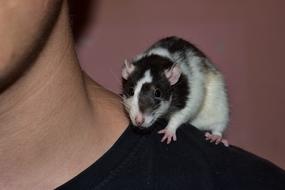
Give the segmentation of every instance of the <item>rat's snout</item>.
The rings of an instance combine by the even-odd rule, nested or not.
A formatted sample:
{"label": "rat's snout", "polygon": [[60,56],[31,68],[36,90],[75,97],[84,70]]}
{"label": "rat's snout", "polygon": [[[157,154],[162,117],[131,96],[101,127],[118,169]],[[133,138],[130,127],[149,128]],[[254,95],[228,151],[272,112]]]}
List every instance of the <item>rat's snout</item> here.
{"label": "rat's snout", "polygon": [[135,121],[137,126],[141,126],[144,122],[145,120],[142,114],[138,114],[135,118]]}

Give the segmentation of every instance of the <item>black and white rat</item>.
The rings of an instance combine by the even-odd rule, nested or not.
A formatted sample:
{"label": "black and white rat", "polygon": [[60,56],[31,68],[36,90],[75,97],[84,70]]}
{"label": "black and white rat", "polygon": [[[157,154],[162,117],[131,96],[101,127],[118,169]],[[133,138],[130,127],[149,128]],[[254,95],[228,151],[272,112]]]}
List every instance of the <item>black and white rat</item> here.
{"label": "black and white rat", "polygon": [[221,137],[228,124],[229,118],[229,112],[228,99],[223,76],[202,51],[186,40],[174,36],[162,39],[155,43],[147,50],[130,61],[125,61],[122,71],[123,102],[126,110],[133,125],[143,128],[147,128],[160,118],[164,118],[168,120],[168,125],[163,129],[158,132],[164,135],[161,141],[167,140],[168,145],[172,140],[177,141],[176,132],[177,128],[182,124],[188,122],[200,130],[211,131],[205,133],[205,138],[217,144],[221,142],[228,147],[228,142]]}

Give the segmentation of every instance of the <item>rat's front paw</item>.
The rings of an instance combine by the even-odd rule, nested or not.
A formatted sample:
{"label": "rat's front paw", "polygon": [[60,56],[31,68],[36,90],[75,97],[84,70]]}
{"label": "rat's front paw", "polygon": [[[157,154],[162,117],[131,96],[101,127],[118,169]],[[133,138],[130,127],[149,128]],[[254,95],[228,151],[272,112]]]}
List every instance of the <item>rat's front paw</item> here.
{"label": "rat's front paw", "polygon": [[161,142],[164,142],[166,139],[167,144],[171,143],[172,139],[174,140],[172,141],[176,141],[177,139],[176,134],[176,130],[169,129],[167,126],[165,129],[158,131],[158,134],[164,134],[163,139],[162,137]]}

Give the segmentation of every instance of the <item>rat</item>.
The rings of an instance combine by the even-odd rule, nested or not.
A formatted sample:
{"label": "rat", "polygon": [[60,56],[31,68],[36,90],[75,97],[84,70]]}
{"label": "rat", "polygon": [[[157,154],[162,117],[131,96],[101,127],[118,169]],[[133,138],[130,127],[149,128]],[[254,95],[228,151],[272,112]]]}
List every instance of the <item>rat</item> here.
{"label": "rat", "polygon": [[161,142],[166,141],[167,144],[177,140],[176,131],[182,124],[189,123],[200,130],[205,131],[205,139],[218,145],[221,141],[225,146],[229,146],[228,141],[222,137],[224,131],[228,125],[229,119],[229,108],[226,87],[223,75],[204,53],[188,41],[175,36],[171,36],[159,40],[142,53],[134,57],[131,61],[125,60],[122,70],[122,93],[123,103],[126,110],[133,125],[142,128],[148,128],[160,118],[168,120],[167,127],[157,132],[163,135]]}

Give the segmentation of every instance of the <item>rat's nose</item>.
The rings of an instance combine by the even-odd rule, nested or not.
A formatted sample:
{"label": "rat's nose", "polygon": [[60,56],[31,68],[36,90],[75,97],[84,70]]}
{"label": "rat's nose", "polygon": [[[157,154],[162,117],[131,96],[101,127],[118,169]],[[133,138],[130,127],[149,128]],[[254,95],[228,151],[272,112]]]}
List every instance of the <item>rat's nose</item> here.
{"label": "rat's nose", "polygon": [[135,121],[137,126],[141,126],[144,122],[145,121],[143,116],[141,115],[143,114],[139,114],[135,117]]}

